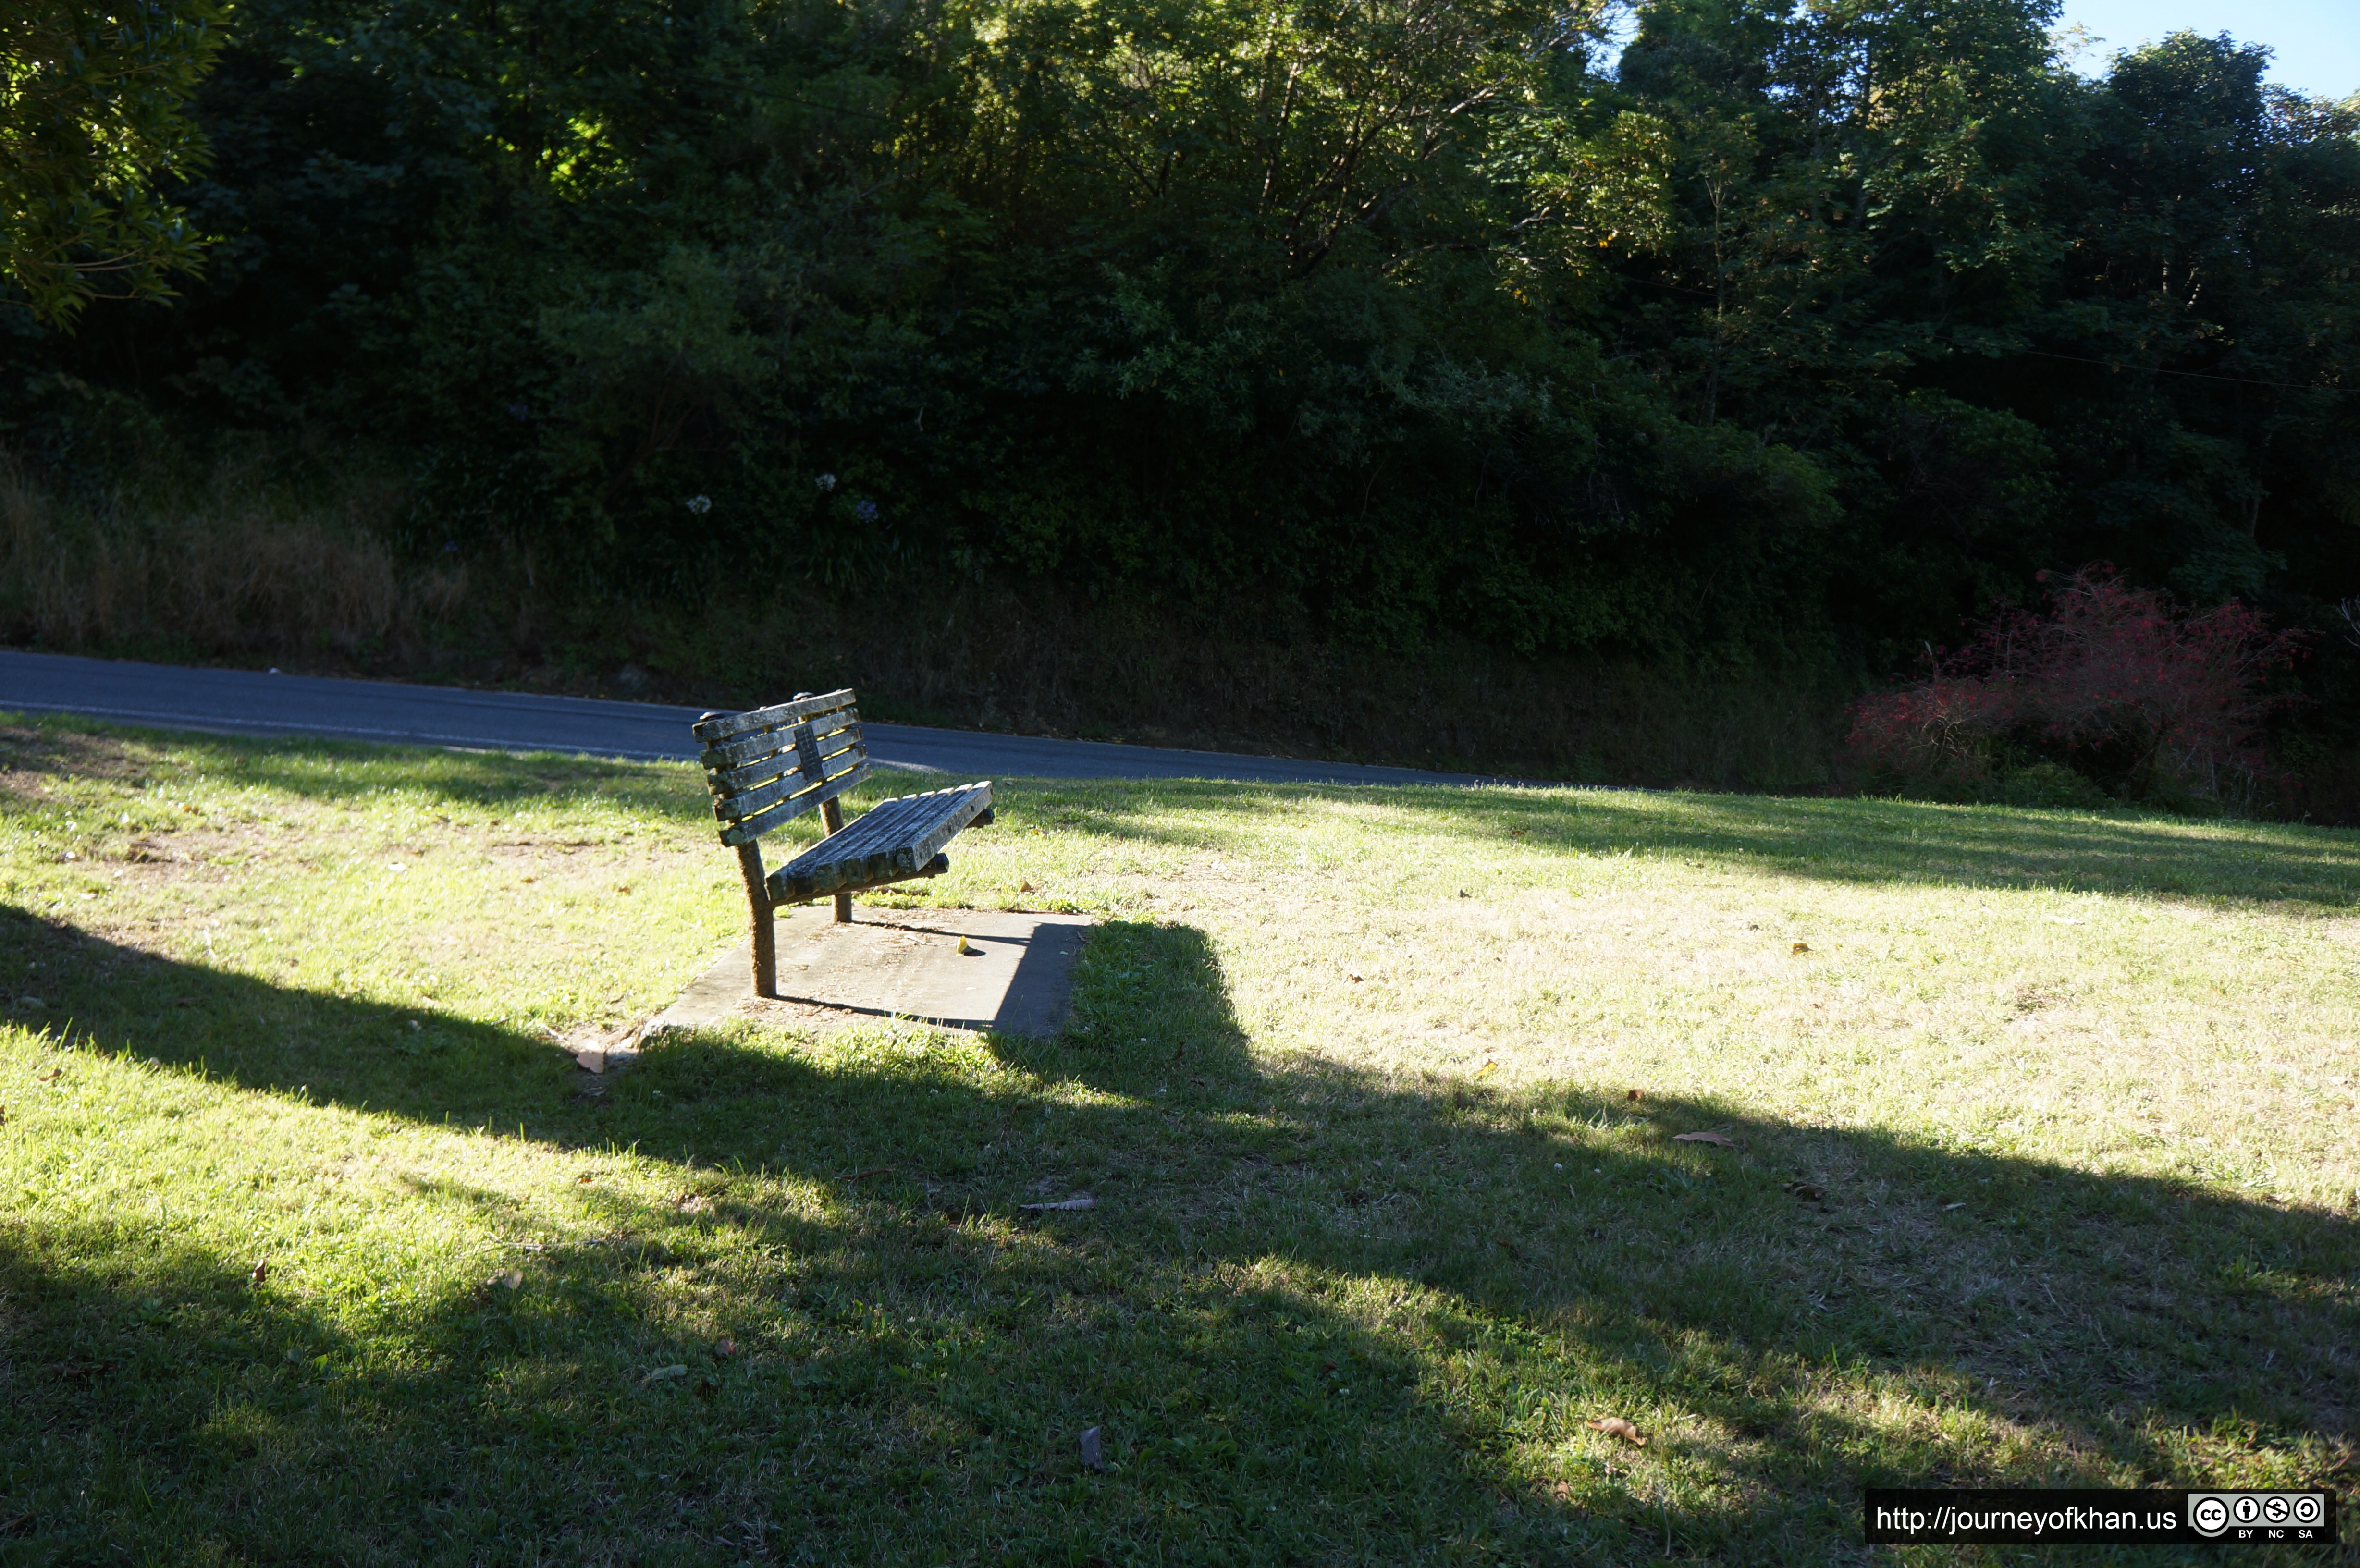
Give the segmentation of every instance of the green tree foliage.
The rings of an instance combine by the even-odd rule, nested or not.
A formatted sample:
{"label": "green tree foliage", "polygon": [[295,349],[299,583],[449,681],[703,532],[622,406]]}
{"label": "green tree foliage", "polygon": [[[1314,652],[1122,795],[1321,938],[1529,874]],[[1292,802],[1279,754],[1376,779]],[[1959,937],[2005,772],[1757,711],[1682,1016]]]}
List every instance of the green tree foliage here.
{"label": "green tree foliage", "polygon": [[129,387],[191,428],[278,428],[386,443],[415,463],[419,549],[523,547],[588,591],[690,593],[749,572],[886,595],[962,576],[1052,579],[1073,593],[1159,599],[1240,625],[1399,649],[1464,635],[1511,648],[1891,672],[2048,570],[2100,559],[2200,604],[2237,594],[2301,621],[2360,583],[2360,417],[2347,387],[2360,296],[2360,98],[2340,106],[2267,88],[2261,51],[2181,34],[2084,81],[2055,58],[2046,0],[1653,0],[1612,71],[1601,0],[253,0],[197,108],[219,162],[171,193],[221,243],[202,289],[35,346],[27,362]]}
{"label": "green tree foliage", "polygon": [[40,318],[63,327],[94,297],[157,299],[169,296],[169,275],[194,270],[199,248],[180,210],[157,195],[157,188],[191,178],[203,163],[204,139],[183,108],[223,44],[221,6],[213,0],[139,0],[119,5],[83,5],[73,0],[16,0],[0,12],[0,280],[16,285]]}
{"label": "green tree foliage", "polygon": [[[2264,593],[2292,552],[2323,551],[2317,564],[2348,583],[2355,567],[2346,536],[2323,512],[2360,428],[2346,383],[2360,249],[2360,100],[2338,109],[2263,88],[2263,51],[2184,35],[2125,58],[2094,87],[2049,62],[2043,7],[1981,2],[1933,7],[1656,8],[1624,66],[1623,85],[1666,105],[1682,132],[1684,210],[1672,267],[1641,272],[1663,300],[1634,302],[1659,362],[1704,420],[1732,418],[1811,452],[1838,477],[1857,553],[1839,568],[1878,661],[1890,663],[1991,596],[2019,593],[2037,569],[2106,557],[2204,601]],[[2264,530],[2259,501],[2272,492],[2293,515]]]}

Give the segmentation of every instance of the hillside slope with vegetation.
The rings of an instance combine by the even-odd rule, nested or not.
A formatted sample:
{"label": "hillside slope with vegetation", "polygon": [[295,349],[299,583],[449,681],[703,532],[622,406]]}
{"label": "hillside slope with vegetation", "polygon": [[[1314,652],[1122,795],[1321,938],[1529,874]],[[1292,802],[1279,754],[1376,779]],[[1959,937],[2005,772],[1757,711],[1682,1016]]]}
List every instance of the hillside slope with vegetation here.
{"label": "hillside slope with vegetation", "polygon": [[[1494,731],[1429,746],[1559,774],[1809,783],[1850,694],[1913,674],[1994,604],[2037,602],[2036,573],[2103,562],[2200,608],[2234,600],[2324,635],[2360,581],[2360,413],[2347,383],[2360,322],[2360,109],[2272,89],[2263,49],[2182,34],[2079,76],[2058,53],[2041,1],[1747,0],[1211,3],[927,0],[895,5],[254,0],[190,103],[211,162],[180,162],[164,191],[211,245],[174,299],[92,306],[73,330],[1,303],[0,417],[14,466],[0,619],[20,642],[318,656],[483,679],[608,680],[626,663],[685,696],[724,665],[716,628],[764,627],[770,685],[834,662],[912,713],[1185,739],[1251,732],[1328,749],[1414,750],[1390,712],[1480,713]],[[2350,744],[2354,649],[2321,634],[2305,655],[2296,762],[2321,768]],[[1786,719],[1699,761],[1647,729],[1655,694],[1711,689]],[[210,609],[182,614],[168,584],[228,539]]]}

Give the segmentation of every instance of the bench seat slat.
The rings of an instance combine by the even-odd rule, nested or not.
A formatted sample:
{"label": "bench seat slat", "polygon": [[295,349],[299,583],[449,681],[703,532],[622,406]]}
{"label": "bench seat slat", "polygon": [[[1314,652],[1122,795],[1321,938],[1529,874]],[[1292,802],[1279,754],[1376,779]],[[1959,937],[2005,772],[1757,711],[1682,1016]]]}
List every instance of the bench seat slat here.
{"label": "bench seat slat", "polygon": [[[842,794],[867,779],[871,769],[864,755],[856,766],[816,788],[789,797],[765,811],[725,825],[719,834],[722,844],[732,846],[751,843],[771,830]],[[800,774],[781,781],[801,783]]]}
{"label": "bench seat slat", "polygon": [[779,903],[803,902],[847,888],[869,887],[923,875],[951,838],[991,808],[990,782],[984,782],[882,801],[847,827],[798,856],[767,878],[771,898]]}
{"label": "bench seat slat", "polygon": [[[759,760],[782,752],[792,754],[794,748],[791,735],[795,725],[790,724],[767,729],[737,740],[709,746],[700,754],[699,760],[708,770],[722,770]],[[831,738],[843,733],[860,729],[858,709],[846,708],[811,722],[814,734],[825,749]]]}
{"label": "bench seat slat", "polygon": [[849,688],[738,713],[716,713],[695,722],[691,728],[697,738],[710,745],[757,730],[790,726],[803,720],[854,705],[855,694]]}
{"label": "bench seat slat", "polygon": [[[856,881],[841,885],[831,890],[833,895],[851,896],[919,878],[928,878],[946,874],[950,867],[950,857],[939,853],[911,876],[894,872],[872,881]],[[778,895],[774,879],[765,886],[776,903],[797,901]],[[814,895],[814,899],[831,896],[830,894]]]}
{"label": "bench seat slat", "polygon": [[989,781],[909,798],[900,822],[887,822],[873,828],[862,851],[872,858],[880,853],[908,856],[907,863],[896,861],[896,868],[906,870],[925,863],[991,803]]}

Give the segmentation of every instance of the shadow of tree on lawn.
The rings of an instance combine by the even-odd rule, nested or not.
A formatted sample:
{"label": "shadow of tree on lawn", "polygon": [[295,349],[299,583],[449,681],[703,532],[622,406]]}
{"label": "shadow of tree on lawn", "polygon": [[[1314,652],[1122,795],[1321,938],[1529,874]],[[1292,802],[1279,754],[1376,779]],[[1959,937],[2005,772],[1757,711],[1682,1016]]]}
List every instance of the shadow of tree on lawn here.
{"label": "shadow of tree on lawn", "polygon": [[[0,944],[40,957],[74,1043],[277,1102],[458,1128],[579,1163],[587,1181],[526,1205],[448,1161],[387,1199],[453,1213],[510,1243],[521,1286],[442,1285],[374,1307],[247,1276],[248,1261],[116,1214],[20,1220],[0,1230],[12,1398],[0,1439],[0,1537],[38,1563],[150,1553],[230,1559],[694,1561],[1633,1561],[1672,1551],[1742,1562],[1819,1562],[1855,1549],[1859,1487],[1917,1481],[2207,1483],[2206,1455],[2296,1466],[2348,1436],[2360,1378],[2355,1221],[2049,1165],[1557,1085],[1517,1094],[1252,1056],[1204,934],[1179,924],[1112,924],[1093,938],[1080,1029],[1057,1041],[992,1040],[994,1067],[910,1031],[867,1030],[845,1051],[745,1029],[670,1045],[593,1097],[555,1050],[507,1031],[157,960],[2,907]],[[669,1165],[687,1203],[644,1203],[596,1176],[618,1149]],[[1655,1445],[1610,1453],[1579,1424],[1606,1412],[1640,1419]],[[1114,1470],[1082,1470],[1073,1434],[1103,1426]],[[1097,1207],[1030,1218],[1017,1206],[1083,1190]],[[1732,1149],[1672,1143],[1695,1127],[1722,1129]]]}

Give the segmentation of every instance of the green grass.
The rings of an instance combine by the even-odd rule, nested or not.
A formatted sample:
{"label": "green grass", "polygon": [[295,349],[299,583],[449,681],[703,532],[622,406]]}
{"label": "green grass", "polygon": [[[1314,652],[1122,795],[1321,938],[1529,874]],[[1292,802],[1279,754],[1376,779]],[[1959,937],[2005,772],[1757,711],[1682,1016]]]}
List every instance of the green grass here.
{"label": "green grass", "polygon": [[[1873,1484],[2333,1485],[2351,1508],[2358,1351],[2360,835],[2294,827],[1880,802],[1554,791],[1003,784],[999,825],[961,837],[952,874],[903,900],[1092,911],[1073,1028],[1048,1042],[876,1025],[814,1038],[738,1024],[666,1045],[594,1093],[550,1037],[657,1009],[738,931],[743,905],[691,768],[185,737],[16,720],[0,739],[0,1558],[11,1562],[1631,1563],[1859,1561],[1859,1488]],[[1031,1220],[1017,1204],[1086,1190],[1097,1207]],[[1102,1427],[1110,1470],[1083,1469],[1076,1435]],[[1648,1435],[1635,1449],[1583,1424],[1614,1414]]]}

